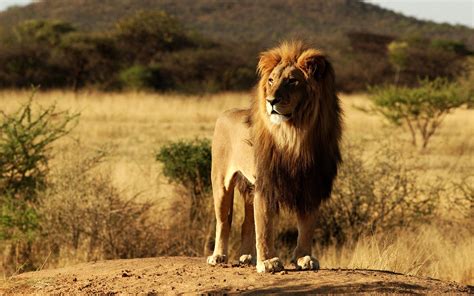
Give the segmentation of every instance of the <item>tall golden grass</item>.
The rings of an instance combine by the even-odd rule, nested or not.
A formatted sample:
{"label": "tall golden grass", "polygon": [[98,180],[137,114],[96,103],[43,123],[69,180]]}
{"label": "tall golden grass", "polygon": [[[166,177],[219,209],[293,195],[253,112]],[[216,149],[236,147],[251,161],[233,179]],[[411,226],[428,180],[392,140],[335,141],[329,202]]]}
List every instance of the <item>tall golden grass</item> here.
{"label": "tall golden grass", "polygon": [[[66,147],[79,144],[88,149],[104,149],[110,151],[110,156],[105,166],[115,187],[124,192],[140,192],[140,198],[155,202],[164,210],[169,209],[169,215],[161,214],[159,219],[173,219],[173,204],[178,199],[176,190],[162,177],[160,165],[155,160],[155,153],[162,144],[171,140],[200,137],[211,138],[216,117],[226,109],[248,106],[252,93],[226,93],[198,96],[188,96],[172,94],[136,93],[115,93],[50,91],[37,93],[34,99],[35,104],[46,105],[56,103],[59,109],[81,113],[79,124],[68,137],[59,141],[55,146],[52,167],[62,161],[60,154]],[[370,236],[338,249],[334,247],[326,248],[319,254],[322,266],[328,268],[358,268],[381,269],[474,284],[474,232],[460,228],[457,236],[452,234],[452,229],[446,230],[434,223],[414,231],[408,230],[393,234]],[[420,180],[427,183],[436,178],[441,178],[446,181],[456,181],[474,173],[474,110],[460,109],[449,115],[426,150],[420,151],[411,146],[408,132],[388,125],[380,116],[361,111],[359,107],[370,108],[370,103],[365,94],[342,95],[345,123],[344,141],[348,142],[365,139],[368,151],[378,146],[369,144],[384,139],[408,156],[417,158],[420,171]],[[17,109],[20,104],[28,99],[30,91],[2,91],[0,95],[0,110],[7,113]],[[241,218],[241,211],[235,211],[237,226]],[[456,219],[456,214],[447,212],[445,217]],[[62,260],[62,262],[74,262],[74,260]]]}

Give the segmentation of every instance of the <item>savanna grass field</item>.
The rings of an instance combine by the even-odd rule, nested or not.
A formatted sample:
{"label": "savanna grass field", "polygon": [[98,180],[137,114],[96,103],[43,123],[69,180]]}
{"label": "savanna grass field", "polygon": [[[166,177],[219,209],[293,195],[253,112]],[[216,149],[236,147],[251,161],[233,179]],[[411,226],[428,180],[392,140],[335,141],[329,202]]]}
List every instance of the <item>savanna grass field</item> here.
{"label": "savanna grass field", "polygon": [[[94,91],[39,91],[32,96],[33,111],[56,103],[56,110],[79,114],[70,133],[54,143],[48,153],[50,157],[48,182],[53,186],[47,193],[51,198],[40,206],[47,217],[40,236],[31,246],[36,269],[55,268],[91,260],[172,255],[202,256],[210,254],[206,244],[213,228],[212,195],[207,196],[202,210],[207,217],[192,228],[192,234],[183,234],[182,224],[186,224],[190,203],[180,187],[168,181],[162,172],[162,164],[155,159],[159,148],[169,142],[184,139],[211,139],[216,119],[225,109],[248,107],[253,92],[229,92],[198,96],[141,92],[106,93]],[[417,221],[403,226],[386,225],[337,242],[324,240],[316,235],[314,240],[315,252],[323,268],[358,268],[384,270],[474,285],[474,231],[472,205],[474,161],[474,110],[461,107],[448,115],[426,149],[411,146],[409,130],[391,125],[380,115],[370,111],[372,104],[365,93],[354,94],[340,94],[344,111],[343,166],[351,167],[340,174],[334,188],[345,188],[344,178],[370,180],[369,171],[360,172],[347,156],[353,155],[370,164],[376,156],[378,163],[389,160],[410,168],[410,178],[404,179],[408,186],[431,189],[418,194],[423,198],[436,196],[436,203],[422,219],[415,220],[411,211],[397,213],[398,220]],[[0,91],[0,105],[3,113],[11,113],[27,103],[32,91]],[[236,196],[230,255],[236,258],[239,245],[239,226],[242,220],[242,201]],[[284,247],[288,240],[284,238],[295,227],[289,214],[283,212],[278,225],[278,244]],[[93,226],[88,215],[98,215],[94,221],[100,221],[102,216],[116,211],[130,216],[116,224],[104,218],[108,226]],[[378,215],[377,210],[366,210],[371,204],[359,206],[366,215]],[[100,192],[101,200],[87,198],[90,192]],[[288,259],[290,249],[280,248],[282,258]],[[112,202],[120,199],[124,208],[112,208]],[[73,216],[66,218],[56,214],[65,209]],[[392,171],[373,176],[375,183]],[[110,242],[99,237],[104,230],[109,234]],[[8,251],[4,253],[4,268]],[[411,196],[402,202],[410,203]],[[76,199],[74,205],[69,204],[71,199]],[[352,225],[359,229],[365,225]]]}

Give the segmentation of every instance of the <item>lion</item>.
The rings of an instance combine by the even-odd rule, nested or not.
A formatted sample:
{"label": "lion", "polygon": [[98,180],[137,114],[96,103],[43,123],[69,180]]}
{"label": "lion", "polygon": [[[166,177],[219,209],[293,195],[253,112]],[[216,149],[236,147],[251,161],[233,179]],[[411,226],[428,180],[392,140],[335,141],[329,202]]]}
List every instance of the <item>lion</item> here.
{"label": "lion", "polygon": [[256,94],[249,109],[235,109],[226,111],[217,119],[212,144],[212,167],[211,174],[216,222],[215,248],[207,263],[213,265],[227,262],[229,234],[232,220],[234,191],[236,186],[245,200],[245,215],[241,230],[240,264],[256,264],[257,272],[277,272],[283,270],[284,264],[275,254],[273,225],[280,208],[284,208],[296,214],[298,232],[297,245],[293,253],[292,262],[296,268],[302,270],[319,269],[319,262],[311,254],[312,242],[318,208],[322,202],[330,197],[333,183],[341,161],[340,144],[342,129],[342,112],[339,99],[335,90],[335,74],[330,62],[321,51],[309,47],[300,41],[284,42],[276,47],[260,54],[257,70],[259,77]]}

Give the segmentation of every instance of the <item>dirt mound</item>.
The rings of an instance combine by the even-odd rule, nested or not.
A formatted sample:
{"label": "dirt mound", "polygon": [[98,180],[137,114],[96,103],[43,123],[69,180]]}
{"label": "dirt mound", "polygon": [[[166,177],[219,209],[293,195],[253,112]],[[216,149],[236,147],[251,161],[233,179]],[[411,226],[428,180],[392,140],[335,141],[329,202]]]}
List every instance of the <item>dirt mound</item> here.
{"label": "dirt mound", "polygon": [[41,293],[87,294],[91,293],[110,294],[130,294],[143,293],[158,294],[197,293],[243,293],[247,294],[278,293],[304,294],[309,293],[442,293],[474,293],[473,287],[463,286],[458,284],[388,272],[368,270],[327,270],[299,272],[291,269],[275,274],[257,274],[253,267],[241,267],[234,265],[225,265],[214,267],[206,265],[204,258],[173,257],[105,261],[86,263],[64,268],[25,273],[11,278],[3,283],[0,289],[0,294]]}

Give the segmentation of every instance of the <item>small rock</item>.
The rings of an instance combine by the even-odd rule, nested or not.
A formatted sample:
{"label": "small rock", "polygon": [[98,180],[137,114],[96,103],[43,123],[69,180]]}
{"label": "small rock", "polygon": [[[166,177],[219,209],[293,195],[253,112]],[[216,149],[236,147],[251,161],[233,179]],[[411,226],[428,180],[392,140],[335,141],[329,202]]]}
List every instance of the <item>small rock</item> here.
{"label": "small rock", "polygon": [[284,270],[280,272],[280,275],[284,275],[289,273],[285,270]]}

